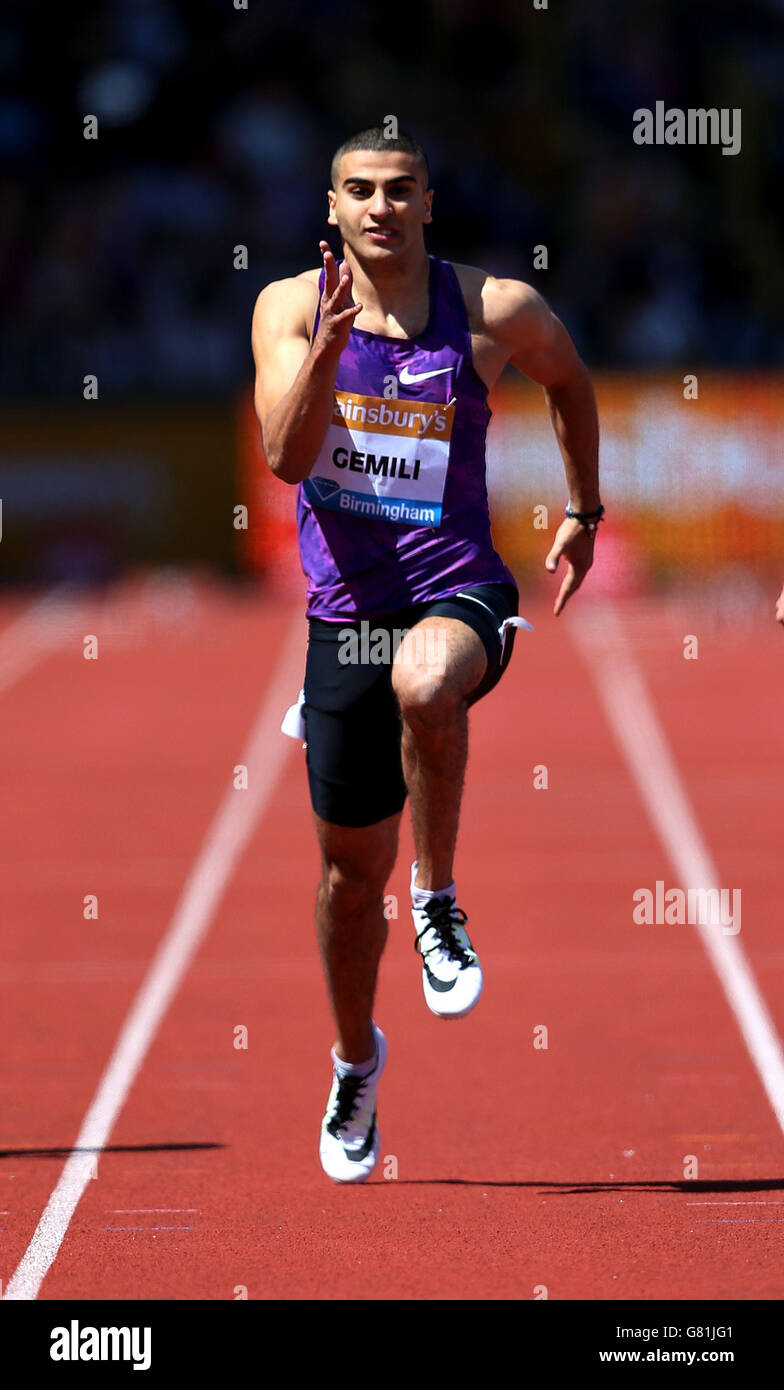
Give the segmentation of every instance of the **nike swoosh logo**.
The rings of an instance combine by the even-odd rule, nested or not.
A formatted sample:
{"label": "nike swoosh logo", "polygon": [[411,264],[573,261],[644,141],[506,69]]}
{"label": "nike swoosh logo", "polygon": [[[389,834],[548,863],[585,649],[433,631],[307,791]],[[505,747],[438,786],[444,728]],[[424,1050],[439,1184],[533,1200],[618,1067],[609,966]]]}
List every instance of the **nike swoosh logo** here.
{"label": "nike swoosh logo", "polygon": [[447,982],[439,980],[431,971],[426,962],[422,961],[431,988],[435,991],[441,993],[445,993],[451,991],[454,987],[457,981],[457,976],[452,980]]}
{"label": "nike swoosh logo", "polygon": [[350,1150],[344,1146],[343,1151],[346,1158],[352,1162],[362,1162],[372,1150],[376,1129],[376,1116],[374,1112],[373,1119],[366,1139],[361,1147],[357,1150]]}
{"label": "nike swoosh logo", "polygon": [[406,364],[399,374],[399,381],[405,385],[411,385],[454,370],[452,366],[427,372],[414,374],[410,372]]}
{"label": "nike swoosh logo", "polygon": [[461,591],[455,594],[455,598],[461,598],[475,603],[483,607],[496,621],[498,616],[488,604],[473,595]]}

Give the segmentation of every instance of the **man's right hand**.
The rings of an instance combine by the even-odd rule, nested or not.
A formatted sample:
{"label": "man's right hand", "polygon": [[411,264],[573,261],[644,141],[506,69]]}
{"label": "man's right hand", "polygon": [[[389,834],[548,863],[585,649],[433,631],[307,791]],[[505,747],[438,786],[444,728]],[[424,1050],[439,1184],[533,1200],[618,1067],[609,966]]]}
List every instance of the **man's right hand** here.
{"label": "man's right hand", "polygon": [[314,342],[314,349],[320,349],[340,354],[348,344],[353,323],[363,306],[354,302],[351,295],[352,275],[347,262],[342,260],[339,268],[327,241],[321,241],[319,245],[322,254],[324,271],[324,288],[320,302],[319,325]]}
{"label": "man's right hand", "polygon": [[345,261],[338,267],[327,242],[320,243],[324,269],[324,287],[320,302],[320,321],[311,347],[311,335],[318,301],[318,273],[313,271],[266,285],[258,297],[253,313],[252,342],[256,371],[254,403],[261,429],[266,459],[273,473],[288,484],[299,484],[310,473],[332,421],[335,401],[334,390],[341,354],[348,343],[352,324],[363,306],[353,303],[351,292],[352,277]]}
{"label": "man's right hand", "polygon": [[776,619],[784,626],[784,587],[776,602]]}

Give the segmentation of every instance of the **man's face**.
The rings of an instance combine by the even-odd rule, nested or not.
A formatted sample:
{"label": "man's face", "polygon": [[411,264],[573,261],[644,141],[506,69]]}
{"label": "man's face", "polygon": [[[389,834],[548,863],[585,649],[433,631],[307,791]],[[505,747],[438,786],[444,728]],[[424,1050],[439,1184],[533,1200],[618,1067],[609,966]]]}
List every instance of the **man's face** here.
{"label": "man's face", "polygon": [[415,157],[400,151],[381,152],[358,151],[345,154],[341,160],[335,189],[329,191],[329,223],[339,228],[344,242],[363,261],[382,261],[399,256],[412,246],[421,242],[423,225],[431,221],[432,190],[426,190],[424,167]]}

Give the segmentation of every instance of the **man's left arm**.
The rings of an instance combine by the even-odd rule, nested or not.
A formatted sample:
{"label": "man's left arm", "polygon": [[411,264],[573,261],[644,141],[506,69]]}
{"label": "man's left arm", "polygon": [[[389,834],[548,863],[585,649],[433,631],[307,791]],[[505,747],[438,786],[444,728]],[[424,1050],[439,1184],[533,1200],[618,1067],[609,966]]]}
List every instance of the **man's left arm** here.
{"label": "man's left arm", "polygon": [[[489,279],[482,294],[485,330],[511,353],[508,360],[525,375],[542,386],[564,465],[571,509],[577,513],[591,515],[600,509],[598,470],[599,427],[595,398],[590,376],[564,326],[537,292],[522,282]],[[593,561],[595,526],[590,529],[580,521],[567,518],[560,525],[544,565],[554,574],[562,555],[568,565],[553,609],[556,616],[583,581]]]}

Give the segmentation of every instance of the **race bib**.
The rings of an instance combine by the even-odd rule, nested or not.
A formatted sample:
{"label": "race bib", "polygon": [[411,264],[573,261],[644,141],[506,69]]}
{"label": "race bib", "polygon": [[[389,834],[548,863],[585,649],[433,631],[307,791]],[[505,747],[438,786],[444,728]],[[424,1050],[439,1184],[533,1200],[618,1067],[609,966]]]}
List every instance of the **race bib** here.
{"label": "race bib", "polygon": [[332,420],[319,455],[304,485],[305,495],[312,505],[374,520],[391,521],[406,525],[436,527],[440,525],[455,405],[423,401],[375,398],[336,390]]}

